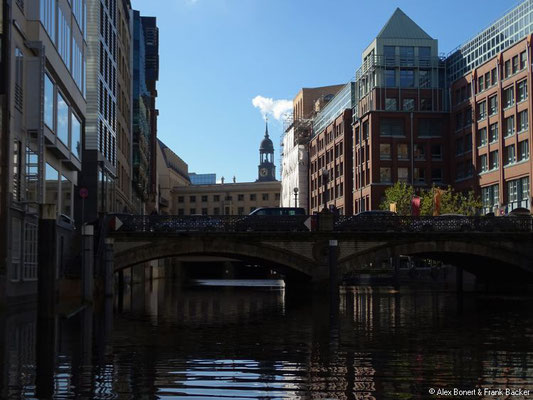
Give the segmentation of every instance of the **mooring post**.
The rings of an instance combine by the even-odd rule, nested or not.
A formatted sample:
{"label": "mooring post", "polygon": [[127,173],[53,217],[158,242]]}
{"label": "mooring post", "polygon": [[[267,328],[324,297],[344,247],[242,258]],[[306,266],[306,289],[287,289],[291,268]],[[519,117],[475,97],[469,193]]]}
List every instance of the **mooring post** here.
{"label": "mooring post", "polygon": [[93,299],[94,277],[94,225],[83,225],[82,228],[82,300],[86,302],[91,302]]}
{"label": "mooring post", "polygon": [[113,264],[114,240],[113,238],[105,238],[105,263],[104,282],[105,296],[113,296],[113,290],[114,286],[113,277],[114,268]]}
{"label": "mooring post", "polygon": [[338,240],[329,240],[328,264],[329,268],[330,288],[330,293],[336,296],[339,291],[338,273],[337,258],[337,254]]}

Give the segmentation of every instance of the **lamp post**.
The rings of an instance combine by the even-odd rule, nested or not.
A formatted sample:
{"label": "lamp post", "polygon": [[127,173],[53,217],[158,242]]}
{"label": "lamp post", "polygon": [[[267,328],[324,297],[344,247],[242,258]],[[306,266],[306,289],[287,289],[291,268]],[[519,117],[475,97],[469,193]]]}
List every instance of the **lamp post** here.
{"label": "lamp post", "polygon": [[298,192],[299,190],[296,186],[293,190],[294,194],[295,207],[298,207]]}
{"label": "lamp post", "polygon": [[327,211],[327,186],[329,175],[329,171],[325,168],[323,168],[322,171],[322,176],[323,192],[323,196],[324,206],[323,211]]}

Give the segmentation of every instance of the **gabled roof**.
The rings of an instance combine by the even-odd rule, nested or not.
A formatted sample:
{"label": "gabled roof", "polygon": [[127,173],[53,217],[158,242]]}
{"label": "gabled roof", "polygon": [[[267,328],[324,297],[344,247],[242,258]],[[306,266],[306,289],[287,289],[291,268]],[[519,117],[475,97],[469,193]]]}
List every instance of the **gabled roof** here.
{"label": "gabled roof", "polygon": [[377,36],[377,38],[414,39],[427,39],[431,40],[434,39],[430,36],[411,19],[398,7]]}

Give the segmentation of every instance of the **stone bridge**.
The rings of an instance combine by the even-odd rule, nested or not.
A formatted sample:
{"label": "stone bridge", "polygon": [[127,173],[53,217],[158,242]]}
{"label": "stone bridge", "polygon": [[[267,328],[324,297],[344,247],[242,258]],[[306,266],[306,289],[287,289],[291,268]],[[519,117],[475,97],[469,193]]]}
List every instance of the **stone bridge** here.
{"label": "stone bridge", "polygon": [[477,217],[428,217],[424,218],[406,217],[373,217],[369,219],[352,217],[337,217],[326,215],[285,218],[218,217],[132,216],[117,215],[109,236],[114,239],[114,271],[152,260],[170,257],[210,256],[227,258],[265,266],[284,274],[288,280],[309,281],[327,281],[330,275],[328,259],[330,241],[336,244],[335,263],[339,276],[356,273],[365,266],[402,255],[407,256],[420,256],[460,266],[482,278],[502,280],[533,280],[533,235],[531,218]]}

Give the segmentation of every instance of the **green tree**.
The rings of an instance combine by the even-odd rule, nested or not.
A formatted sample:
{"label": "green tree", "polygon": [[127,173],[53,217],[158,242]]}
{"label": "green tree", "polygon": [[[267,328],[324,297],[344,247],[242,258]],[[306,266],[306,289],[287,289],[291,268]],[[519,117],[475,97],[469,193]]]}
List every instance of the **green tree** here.
{"label": "green tree", "polygon": [[[445,189],[441,189],[440,208],[440,214],[460,214],[470,216],[476,215],[477,211],[481,208],[482,204],[480,200],[472,190],[471,190],[464,194],[456,191],[450,186]],[[433,215],[435,194],[437,189],[435,186],[430,189],[425,191],[421,194],[421,215],[428,216]]]}
{"label": "green tree", "polygon": [[386,189],[385,194],[385,198],[380,206],[381,210],[390,210],[390,203],[396,203],[397,211],[399,215],[411,215],[411,200],[414,194],[414,190],[413,187],[402,182],[396,182],[393,186]]}

